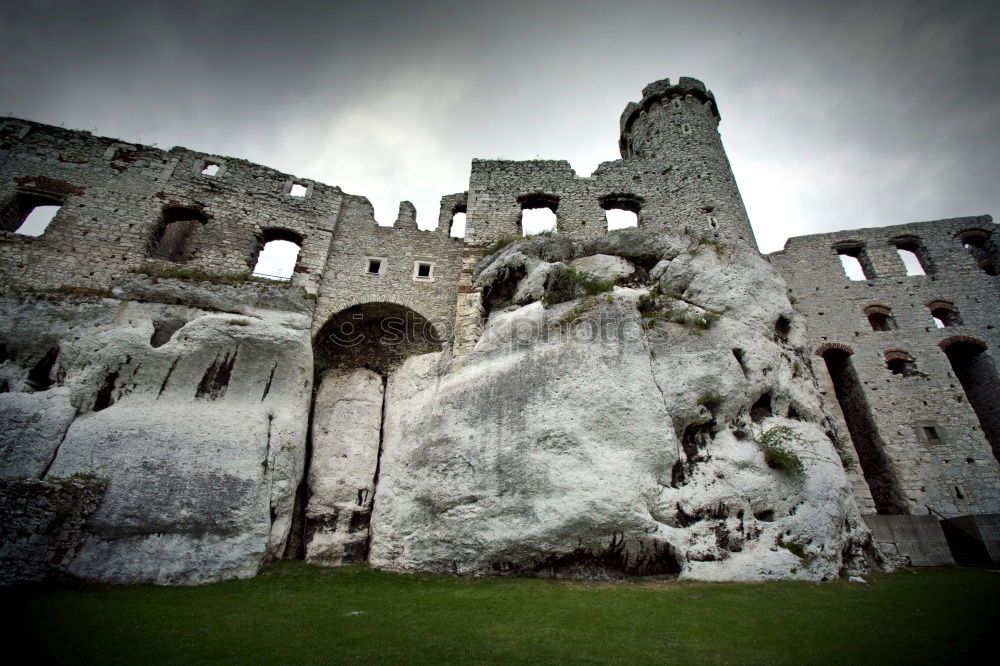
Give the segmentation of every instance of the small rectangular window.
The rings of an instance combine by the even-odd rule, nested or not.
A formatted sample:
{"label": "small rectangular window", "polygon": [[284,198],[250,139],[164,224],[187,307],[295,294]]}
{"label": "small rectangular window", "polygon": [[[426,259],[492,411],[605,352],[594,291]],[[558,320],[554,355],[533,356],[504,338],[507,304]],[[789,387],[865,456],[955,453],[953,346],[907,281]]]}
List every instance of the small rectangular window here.
{"label": "small rectangular window", "polygon": [[307,187],[299,183],[292,183],[289,193],[290,196],[295,197],[304,198],[307,194]]}
{"label": "small rectangular window", "polygon": [[381,274],[382,270],[383,263],[381,259],[369,258],[367,261],[367,274]]}
{"label": "small rectangular window", "polygon": [[201,171],[201,174],[209,177],[213,177],[217,176],[220,168],[219,164],[211,163],[207,163]]}
{"label": "small rectangular window", "polygon": [[424,261],[416,261],[414,267],[413,280],[420,280],[429,281],[433,279],[433,263]]}
{"label": "small rectangular window", "polygon": [[936,428],[931,426],[923,426],[923,430],[926,438],[929,441],[933,441],[940,440],[938,433]]}

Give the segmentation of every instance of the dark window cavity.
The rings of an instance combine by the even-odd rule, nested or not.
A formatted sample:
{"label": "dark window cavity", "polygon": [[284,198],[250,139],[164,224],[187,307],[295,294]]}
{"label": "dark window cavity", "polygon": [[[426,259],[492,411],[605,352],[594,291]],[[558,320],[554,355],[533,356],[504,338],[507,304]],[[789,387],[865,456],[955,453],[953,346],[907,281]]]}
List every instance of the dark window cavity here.
{"label": "dark window cavity", "polygon": [[992,276],[997,276],[997,268],[990,256],[986,246],[989,238],[989,232],[978,229],[970,229],[959,233],[958,237],[960,241],[966,249],[972,256],[981,270]]}
{"label": "dark window cavity", "polygon": [[943,328],[960,325],[962,321],[958,311],[952,302],[948,301],[933,301],[927,304],[927,305],[937,328]]}
{"label": "dark window cavity", "polygon": [[414,279],[419,280],[431,280],[432,278],[433,262],[417,261],[414,268]]}
{"label": "dark window cavity", "polygon": [[866,481],[870,488],[878,514],[906,514],[899,492],[896,476],[885,455],[885,446],[866,399],[864,388],[858,377],[852,362],[850,353],[838,348],[830,348],[822,354],[832,380],[838,402],[844,417]]}
{"label": "dark window cavity", "polygon": [[1000,460],[1000,378],[993,360],[987,351],[985,344],[980,341],[968,338],[960,338],[948,344],[942,343],[952,368],[963,388],[970,405],[976,414],[986,437],[990,444],[996,457]]}
{"label": "dark window cavity", "polygon": [[206,216],[196,209],[181,207],[169,207],[164,210],[159,224],[151,240],[151,246],[150,257],[180,263],[188,261],[193,257],[195,250],[195,241],[202,228],[207,222]]}
{"label": "dark window cavity", "polygon": [[877,305],[867,306],[864,311],[873,330],[876,331],[889,331],[897,328],[895,320],[891,313],[891,309],[885,306]]}
{"label": "dark window cavity", "polygon": [[886,366],[894,375],[909,376],[917,375],[917,368],[914,360],[912,356],[903,350],[889,350],[885,352]]}

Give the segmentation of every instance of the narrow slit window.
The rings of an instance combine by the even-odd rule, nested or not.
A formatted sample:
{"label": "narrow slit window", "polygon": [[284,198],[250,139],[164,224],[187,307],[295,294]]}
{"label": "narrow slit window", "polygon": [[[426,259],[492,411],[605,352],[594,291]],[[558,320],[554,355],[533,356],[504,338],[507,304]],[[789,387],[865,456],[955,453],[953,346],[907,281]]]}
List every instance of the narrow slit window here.
{"label": "narrow slit window", "polygon": [[986,244],[990,234],[984,230],[972,229],[959,233],[959,239],[960,241],[976,262],[980,269],[988,275],[993,276],[999,275],[996,268],[987,251]]}
{"label": "narrow slit window", "polygon": [[449,234],[451,237],[460,238],[464,238],[466,231],[467,213],[463,210],[453,213]]}
{"label": "narrow slit window", "polygon": [[850,280],[855,281],[863,281],[875,277],[863,245],[849,245],[836,248],[838,254],[845,273]]}
{"label": "narrow slit window", "polygon": [[850,280],[855,281],[863,281],[867,279],[864,269],[858,257],[850,254],[840,253],[839,257],[845,273]]}
{"label": "narrow slit window", "polygon": [[907,276],[915,276],[926,275],[926,272],[917,253],[911,249],[903,247],[897,246],[897,253],[901,260],[905,268]]}

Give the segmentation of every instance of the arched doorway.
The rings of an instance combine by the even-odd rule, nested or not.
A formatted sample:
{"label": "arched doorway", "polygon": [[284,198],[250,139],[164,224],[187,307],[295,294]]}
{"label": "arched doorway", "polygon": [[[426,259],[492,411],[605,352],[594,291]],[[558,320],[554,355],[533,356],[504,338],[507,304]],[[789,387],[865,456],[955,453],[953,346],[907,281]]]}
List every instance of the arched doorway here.
{"label": "arched doorway", "polygon": [[309,561],[329,565],[362,562],[367,559],[371,519],[376,496],[386,412],[386,390],[389,378],[408,357],[440,350],[442,341],[437,328],[425,317],[405,306],[387,302],[373,302],[352,306],[333,315],[314,338],[314,363],[316,370],[306,474],[298,501],[291,551]]}

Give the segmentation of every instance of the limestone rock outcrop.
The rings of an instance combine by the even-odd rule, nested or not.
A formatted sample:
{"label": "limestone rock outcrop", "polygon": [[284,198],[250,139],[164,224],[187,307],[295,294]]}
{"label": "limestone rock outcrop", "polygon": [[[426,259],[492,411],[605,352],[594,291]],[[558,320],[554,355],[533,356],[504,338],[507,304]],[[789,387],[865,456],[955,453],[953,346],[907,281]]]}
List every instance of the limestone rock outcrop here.
{"label": "limestone rock outcrop", "polygon": [[[413,357],[388,379],[379,480],[372,519],[371,564],[389,569],[473,574],[510,573],[598,575],[662,574],[710,580],[830,579],[846,569],[867,567],[872,561],[871,537],[858,512],[802,349],[800,325],[786,298],[784,283],[757,254],[697,243],[677,252],[665,247],[639,264],[658,268],[660,279],[547,307],[538,301],[522,306],[497,300],[473,354],[453,359],[439,353]],[[485,292],[514,294],[532,272],[507,269],[531,262],[536,271],[550,260],[567,261],[591,248],[545,250],[545,241],[533,239],[512,245],[484,262],[479,281]],[[613,234],[629,256],[629,233]]]}
{"label": "limestone rock outcrop", "polygon": [[[115,582],[194,583],[254,575],[263,562],[283,555],[296,490],[303,471],[312,367],[308,316],[257,311],[252,317],[214,313],[190,307],[90,298],[3,300],[0,327],[8,357],[2,367],[11,392],[1,396],[2,442],[6,476],[99,478],[108,482],[99,506],[89,519],[81,548],[67,571],[85,578]],[[25,438],[16,424],[32,422]]]}

